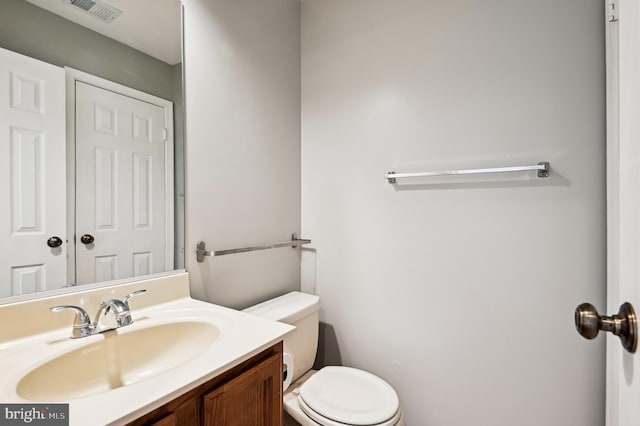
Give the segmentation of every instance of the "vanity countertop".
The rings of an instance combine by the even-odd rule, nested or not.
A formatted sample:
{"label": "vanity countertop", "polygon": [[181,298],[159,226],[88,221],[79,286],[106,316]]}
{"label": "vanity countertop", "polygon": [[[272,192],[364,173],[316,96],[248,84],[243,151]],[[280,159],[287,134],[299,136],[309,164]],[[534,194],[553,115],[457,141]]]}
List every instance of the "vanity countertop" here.
{"label": "vanity countertop", "polygon": [[[69,425],[121,425],[135,419],[248,359],[281,340],[294,327],[197,300],[188,297],[188,275],[184,273],[156,280],[152,279],[109,288],[24,302],[23,306],[9,305],[0,306],[0,320],[5,328],[11,314],[14,323],[24,321],[24,313],[34,311],[34,302],[41,310],[33,322],[43,321],[41,332],[16,335],[0,340],[0,362],[3,378],[0,388],[0,400],[4,403],[36,404],[49,403],[69,403]],[[74,313],[62,314],[49,312],[48,307],[63,304],[74,304],[85,307],[93,316],[92,305],[105,298],[122,297],[130,292],[142,288],[147,289],[147,293],[130,301],[133,324],[105,333],[78,339],[69,339]],[[106,371],[109,377],[100,390],[84,394],[75,392],[73,381],[66,383],[66,377],[56,380],[63,368],[69,370],[69,375],[93,376],[95,364],[95,371]],[[138,364],[133,375],[120,374],[110,354],[109,339],[114,339],[121,345],[145,345],[130,350],[121,362],[123,372],[132,364]],[[47,395],[50,387],[57,387],[74,396],[67,400],[54,397],[45,401],[42,396],[29,399],[29,395]],[[42,370],[46,372],[30,380],[24,378],[33,372]],[[173,293],[170,297],[163,294],[163,288],[171,288]],[[64,362],[58,361],[71,353],[76,357]],[[138,355],[149,350],[149,362]],[[64,317],[65,326],[59,327],[58,316]],[[54,323],[55,328],[46,326],[47,319]],[[24,391],[30,387],[36,389],[35,393]],[[138,336],[152,339],[147,342]]]}

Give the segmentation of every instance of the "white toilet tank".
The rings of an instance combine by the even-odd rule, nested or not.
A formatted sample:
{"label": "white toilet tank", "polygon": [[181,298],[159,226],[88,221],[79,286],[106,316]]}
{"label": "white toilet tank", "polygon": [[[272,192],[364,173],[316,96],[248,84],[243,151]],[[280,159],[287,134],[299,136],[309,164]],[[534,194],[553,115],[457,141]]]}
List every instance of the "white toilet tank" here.
{"label": "white toilet tank", "polygon": [[244,312],[292,325],[297,328],[284,337],[284,351],[292,355],[294,367],[293,382],[313,367],[316,354],[318,342],[319,318],[319,297],[295,291],[248,308]]}

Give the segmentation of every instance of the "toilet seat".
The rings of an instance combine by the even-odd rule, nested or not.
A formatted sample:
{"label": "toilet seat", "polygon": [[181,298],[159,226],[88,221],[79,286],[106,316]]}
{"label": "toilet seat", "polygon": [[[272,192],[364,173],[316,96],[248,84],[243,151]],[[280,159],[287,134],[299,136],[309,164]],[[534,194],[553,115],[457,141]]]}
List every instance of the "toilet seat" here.
{"label": "toilet seat", "polygon": [[[334,421],[325,417],[321,416],[320,414],[316,413],[304,403],[305,402],[298,397],[298,405],[306,417],[312,421],[313,425],[328,426],[355,426],[355,425]],[[400,421],[402,417],[400,409],[393,417],[387,421],[373,425],[366,425],[369,426],[395,426],[404,425],[404,423]],[[363,425],[357,425],[360,426],[365,426]]]}
{"label": "toilet seat", "polygon": [[304,382],[299,389],[298,403],[303,412],[316,422],[324,426],[343,426],[347,425],[360,426],[370,425],[383,426],[391,426],[396,424],[401,416],[398,396],[392,387],[382,379],[368,372],[353,368],[345,367],[324,367]]}

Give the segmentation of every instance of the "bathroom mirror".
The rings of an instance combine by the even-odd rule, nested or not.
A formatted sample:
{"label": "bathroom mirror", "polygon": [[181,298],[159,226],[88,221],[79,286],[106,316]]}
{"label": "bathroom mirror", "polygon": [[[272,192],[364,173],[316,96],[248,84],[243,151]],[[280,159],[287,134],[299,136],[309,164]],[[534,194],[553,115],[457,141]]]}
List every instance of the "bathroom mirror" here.
{"label": "bathroom mirror", "polygon": [[[78,285],[99,283],[103,285],[184,267],[184,200],[183,127],[184,119],[182,69],[181,0],[3,0],[0,9],[0,46],[6,55],[31,58],[57,67],[64,79],[62,83],[64,103],[73,96],[73,106],[64,117],[66,155],[59,153],[60,164],[45,163],[45,151],[53,145],[37,142],[29,145],[29,121],[3,122],[1,142],[5,145],[3,168],[0,178],[0,191],[12,204],[0,212],[0,221],[5,229],[0,235],[0,266],[0,303],[50,294],[77,290]],[[150,154],[128,151],[124,155],[103,149],[95,136],[85,137],[93,143],[89,149],[80,150],[80,113],[76,103],[81,90],[79,79],[89,92],[100,88],[104,101],[86,101],[92,116],[87,120],[89,130],[105,133],[118,123],[137,139],[151,142],[151,135],[163,134],[162,141],[167,141],[161,163],[153,160]],[[105,215],[86,205],[102,205],[100,191],[113,195],[114,205],[130,204],[127,214],[133,216],[133,233],[120,235],[118,227],[77,227],[89,210],[91,216]],[[114,251],[132,246],[131,241],[148,241],[150,234],[136,233],[136,222],[150,228],[153,221],[160,233],[163,261],[151,263],[156,252],[119,252],[115,254],[87,256],[92,265],[87,266],[78,254],[80,250],[96,253],[107,236]],[[27,66],[25,73],[7,71],[9,60],[3,59],[9,82],[1,93],[15,105],[16,94],[36,101],[53,91],[45,79],[41,85]],[[7,260],[11,256],[25,260],[35,249],[11,237],[20,232],[31,235],[39,249],[64,262],[62,274],[45,276],[53,269],[45,262],[26,260],[12,264]],[[152,127],[152,119],[135,110],[123,118],[118,118],[124,107],[104,108],[115,94],[125,103],[135,100],[142,109],[158,102],[171,101],[155,115],[165,126]],[[64,229],[58,232],[47,228],[53,217],[38,206],[57,197],[61,193],[58,204],[66,217]],[[164,168],[163,181],[157,192],[151,192],[151,181],[157,181],[158,163]],[[43,170],[57,169],[65,186],[54,182]],[[93,279],[80,279],[82,268],[93,270]],[[16,156],[33,157],[23,165],[15,166]],[[126,175],[133,176],[126,185],[109,183],[124,180]],[[15,201],[19,197],[28,208],[17,208]],[[88,189],[80,196],[80,187],[89,181]],[[145,208],[148,218],[134,217]],[[129,258],[127,268],[120,268],[125,257]],[[22,215],[23,227],[17,226],[15,221]],[[160,209],[166,211],[160,220],[157,213]],[[82,157],[84,150],[90,158]],[[23,109],[32,108],[25,103]]]}

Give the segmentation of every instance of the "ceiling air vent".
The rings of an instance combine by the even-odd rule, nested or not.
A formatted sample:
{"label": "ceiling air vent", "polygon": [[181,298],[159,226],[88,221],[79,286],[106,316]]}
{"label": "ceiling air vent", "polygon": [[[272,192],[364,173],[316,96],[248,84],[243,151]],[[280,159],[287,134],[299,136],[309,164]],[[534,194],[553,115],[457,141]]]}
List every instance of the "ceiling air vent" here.
{"label": "ceiling air vent", "polygon": [[83,11],[84,12],[106,23],[110,23],[122,14],[122,11],[99,0],[64,0],[64,2]]}

